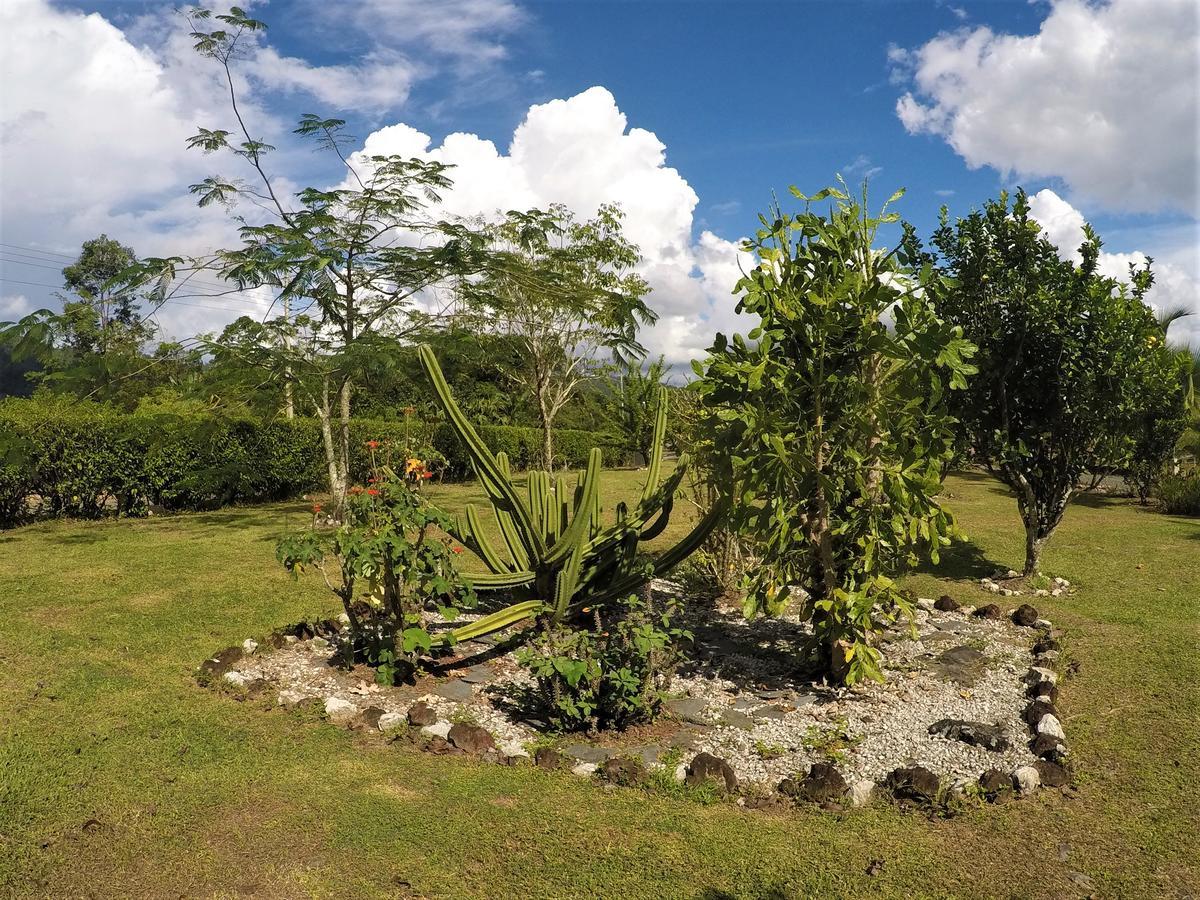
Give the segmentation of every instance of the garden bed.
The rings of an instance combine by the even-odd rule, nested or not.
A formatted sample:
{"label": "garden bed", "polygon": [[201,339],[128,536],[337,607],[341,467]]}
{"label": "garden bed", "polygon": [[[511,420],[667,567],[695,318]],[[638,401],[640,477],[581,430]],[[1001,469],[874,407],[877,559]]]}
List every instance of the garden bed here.
{"label": "garden bed", "polygon": [[[864,803],[879,789],[905,798],[933,802],[966,792],[992,798],[1067,784],[1065,738],[1055,709],[1058,648],[1050,624],[1027,605],[1007,614],[997,606],[963,607],[946,598],[920,601],[912,627],[893,627],[881,635],[885,681],[838,689],[809,679],[794,664],[807,627],[791,616],[745,621],[739,613],[698,603],[683,605],[684,624],[696,634],[693,654],[671,678],[664,713],[655,724],[593,737],[551,734],[532,710],[532,678],[498,642],[466,642],[438,677],[424,676],[412,684],[386,688],[375,683],[371,668],[338,666],[342,624],[335,621],[286,629],[260,644],[250,640],[211,659],[201,670],[223,688],[267,696],[286,707],[308,704],[339,725],[411,738],[434,752],[474,752],[509,765],[531,760],[586,776],[598,771],[614,780],[638,781],[657,768],[681,781],[700,782],[715,778],[717,787],[759,804],[780,794],[839,805]],[[658,592],[676,592],[674,584],[656,582]]]}

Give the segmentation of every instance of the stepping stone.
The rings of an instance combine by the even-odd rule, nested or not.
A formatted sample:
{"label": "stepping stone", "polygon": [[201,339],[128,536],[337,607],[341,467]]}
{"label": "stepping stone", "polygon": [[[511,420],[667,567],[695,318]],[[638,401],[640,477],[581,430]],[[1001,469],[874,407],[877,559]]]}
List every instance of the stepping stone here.
{"label": "stepping stone", "polygon": [[744,730],[749,731],[754,728],[754,719],[746,713],[731,709],[724,712],[721,717],[720,722],[726,726],[740,728]]}
{"label": "stepping stone", "polygon": [[761,706],[762,704],[760,700],[743,697],[737,697],[731,705],[731,708],[738,711],[744,712],[752,710]]}
{"label": "stepping stone", "polygon": [[499,676],[491,666],[483,663],[472,666],[460,676],[461,680],[471,685],[486,684],[495,680]]}
{"label": "stepping stone", "polygon": [[470,684],[462,679],[455,679],[435,686],[430,692],[453,701],[464,702],[471,700],[474,696],[474,692]]}
{"label": "stepping stone", "polygon": [[708,706],[708,700],[696,698],[676,698],[664,701],[664,707],[670,712],[688,722],[704,725],[710,724],[710,720],[705,716]]}
{"label": "stepping stone", "polygon": [[613,752],[607,749],[588,744],[578,743],[569,745],[563,748],[563,754],[580,762],[597,766],[608,760]]}
{"label": "stepping stone", "polygon": [[976,649],[964,646],[959,646],[942,652],[929,666],[930,672],[948,681],[952,681],[962,684],[973,684],[982,673],[986,662],[986,656]]}
{"label": "stepping stone", "polygon": [[639,760],[646,768],[650,768],[658,763],[659,759],[663,753],[663,748],[657,745],[647,745],[639,747],[632,748],[628,751],[628,755]]}
{"label": "stepping stone", "polygon": [[946,619],[935,623],[937,628],[941,631],[956,634],[971,634],[976,631],[971,625],[966,622],[955,619]]}
{"label": "stepping stone", "polygon": [[790,699],[794,696],[795,692],[790,689],[771,689],[769,690],[761,690],[756,692],[756,696],[765,700]]}
{"label": "stepping stone", "polygon": [[814,694],[795,694],[788,702],[797,709],[805,708],[814,704],[818,701],[819,697]]}
{"label": "stepping stone", "polygon": [[782,710],[772,706],[768,706],[757,710],[754,714],[755,718],[760,719],[779,721],[785,719],[786,713]]}

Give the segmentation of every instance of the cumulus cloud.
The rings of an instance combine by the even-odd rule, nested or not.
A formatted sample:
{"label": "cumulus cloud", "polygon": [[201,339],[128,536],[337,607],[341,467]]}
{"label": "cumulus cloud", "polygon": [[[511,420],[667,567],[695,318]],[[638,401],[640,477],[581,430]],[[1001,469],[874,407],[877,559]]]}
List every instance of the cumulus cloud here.
{"label": "cumulus cloud", "polygon": [[642,249],[642,271],[654,290],[649,299],[661,318],[643,339],[652,354],[662,353],[676,366],[702,355],[717,330],[732,330],[735,302],[730,292],[739,275],[738,264],[748,265],[735,244],[706,231],[693,239],[693,215],[699,198],[679,172],[666,164],[666,147],[651,131],[630,126],[612,94],[603,87],[593,87],[577,95],[533,106],[516,130],[506,152],[475,134],[454,133],[435,146],[429,136],[405,124],[390,125],[371,134],[350,161],[357,166],[366,165],[366,156],[394,154],[422,157],[453,165],[454,188],[444,196],[443,212],[460,217],[491,216],[498,211],[563,204],[583,218],[594,214],[599,205],[615,201],[625,211],[625,234]]}
{"label": "cumulus cloud", "polygon": [[[1173,340],[1189,344],[1200,340],[1200,276],[1182,265],[1155,259],[1151,266],[1156,280],[1146,298],[1149,304],[1158,311],[1181,308],[1192,310],[1192,315],[1174,322],[1169,335]],[[1052,190],[1045,189],[1030,197],[1030,213],[1042,227],[1044,234],[1058,249],[1061,256],[1077,263],[1082,260],[1078,249],[1083,242],[1084,215]],[[1130,264],[1140,268],[1146,263],[1147,255],[1140,251],[1117,253],[1102,251],[1098,260],[1098,269],[1104,275],[1128,282]]]}
{"label": "cumulus cloud", "polygon": [[1173,208],[1195,216],[1200,210],[1200,163],[1197,152],[1200,69],[1200,7],[1192,0],[1114,0],[1092,4],[1081,0],[1054,0],[1037,34],[1020,36],[996,33],[982,26],[941,34],[913,51],[892,47],[888,53],[899,79],[913,88],[897,101],[897,113],[908,132],[942,136],[971,167],[989,166],[1022,177],[1060,177],[1080,200],[1109,210],[1147,212]]}

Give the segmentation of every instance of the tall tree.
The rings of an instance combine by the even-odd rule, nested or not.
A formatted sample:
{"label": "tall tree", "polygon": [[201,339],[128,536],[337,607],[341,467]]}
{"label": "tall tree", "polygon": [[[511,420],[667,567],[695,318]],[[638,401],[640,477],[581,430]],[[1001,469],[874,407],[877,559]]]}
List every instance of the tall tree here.
{"label": "tall tree", "polygon": [[161,300],[177,294],[198,271],[213,270],[236,291],[266,287],[273,291],[281,314],[259,321],[243,317],[209,345],[220,360],[250,365],[297,393],[320,421],[334,514],[340,513],[349,486],[350,426],[355,379],[415,325],[415,304],[437,285],[481,266],[484,246],[478,235],[464,226],[436,220],[428,210],[451,185],[445,164],[396,156],[372,156],[354,164],[345,154],[344,120],[305,114],[293,132],[335,158],[345,173],[343,185],[329,189],[307,187],[288,197],[267,165],[274,147],[251,131],[239,105],[235,68],[245,48],[267,26],[236,7],[221,16],[200,8],[188,14],[196,53],[215,64],[227,86],[234,130],[202,128],[187,144],[206,153],[225,152],[249,167],[249,183],[215,175],[190,187],[201,206],[243,204],[254,208],[254,222],[239,216],[241,244],[198,259],[175,257],[147,261],[140,278],[155,281]]}
{"label": "tall tree", "polygon": [[[1038,572],[1044,546],[1062,519],[1073,495],[1096,486],[1105,473],[1124,466],[1132,459],[1139,432],[1148,434],[1155,446],[1163,446],[1160,423],[1181,413],[1180,375],[1163,341],[1163,332],[1143,298],[1153,279],[1149,267],[1131,271],[1129,285],[1103,276],[1096,270],[1101,244],[1091,227],[1085,226],[1078,265],[1062,258],[1030,214],[1027,196],[1020,190],[1011,204],[1006,193],[951,226],[945,212],[931,242],[949,280],[937,282],[932,292],[938,313],[979,347],[979,374],[966,390],[953,396],[953,406],[978,459],[1014,491],[1026,534],[1024,576]],[[912,253],[923,254],[910,230],[908,239]]]}
{"label": "tall tree", "polygon": [[[914,268],[900,250],[884,251],[875,246],[880,226],[898,220],[887,206],[903,193],[896,192],[877,216],[869,213],[865,188],[859,201],[843,187],[823,190],[811,198],[792,188],[805,207],[794,215],[776,207],[759,219],[764,225],[745,248],[762,262],[737,283],[738,311],[758,320],[746,337],[717,335],[698,384],[727,463],[717,479],[737,494],[734,524],[752,537],[757,561],[747,601],[746,614],[781,611],[799,593],[799,612],[814,625],[814,655],[832,677],[849,682],[881,676],[872,636],[876,621],[912,610],[891,579],[897,571],[915,563],[921,550],[936,553],[952,536],[952,517],[939,503],[942,461],[953,452],[953,420],[947,412],[944,385],[961,391],[973,369],[968,360],[975,350],[958,328],[939,321],[928,298],[935,279],[929,267]],[[830,198],[834,204],[826,216],[812,204]]]}
{"label": "tall tree", "polygon": [[490,248],[494,256],[482,277],[462,282],[460,317],[482,330],[493,330],[516,337],[522,348],[521,362],[509,375],[533,397],[543,434],[543,469],[554,470],[553,428],[556,417],[585,381],[603,369],[608,357],[620,364],[645,356],[637,337],[638,327],[656,321],[656,313],[642,300],[650,288],[634,268],[641,258],[638,248],[623,236],[621,211],[613,205],[602,205],[594,218],[579,222],[564,206],[555,205],[546,211],[509,212],[504,220],[490,229]]}

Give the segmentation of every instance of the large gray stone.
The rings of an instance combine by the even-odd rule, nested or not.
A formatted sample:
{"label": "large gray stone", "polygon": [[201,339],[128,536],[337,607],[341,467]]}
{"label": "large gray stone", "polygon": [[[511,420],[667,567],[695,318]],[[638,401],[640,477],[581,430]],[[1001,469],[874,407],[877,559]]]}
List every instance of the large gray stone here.
{"label": "large gray stone", "polygon": [[456,702],[465,702],[473,699],[474,691],[470,684],[461,679],[455,679],[435,686],[431,692],[437,695]]}
{"label": "large gray stone", "polygon": [[565,746],[562,750],[563,754],[580,762],[598,765],[608,760],[613,755],[611,750],[589,744],[577,743]]}
{"label": "large gray stone", "polygon": [[698,698],[674,698],[664,701],[664,707],[673,714],[686,721],[704,725],[711,724],[711,720],[705,715],[708,708],[708,701]]}
{"label": "large gray stone", "polygon": [[722,715],[720,721],[722,725],[739,728],[748,731],[754,728],[754,719],[745,713],[730,709],[725,711]]}
{"label": "large gray stone", "polygon": [[967,646],[959,646],[944,651],[930,664],[929,671],[942,679],[964,684],[974,683],[982,673],[986,662],[986,656],[978,650]]}
{"label": "large gray stone", "polygon": [[498,677],[494,668],[488,664],[480,663],[469,668],[460,676],[461,680],[471,685],[484,684],[490,683]]}
{"label": "large gray stone", "polygon": [[943,719],[930,725],[928,730],[931,735],[939,736],[952,740],[956,740],[994,752],[1002,752],[1008,749],[1010,745],[1002,726],[970,721],[951,719]]}

